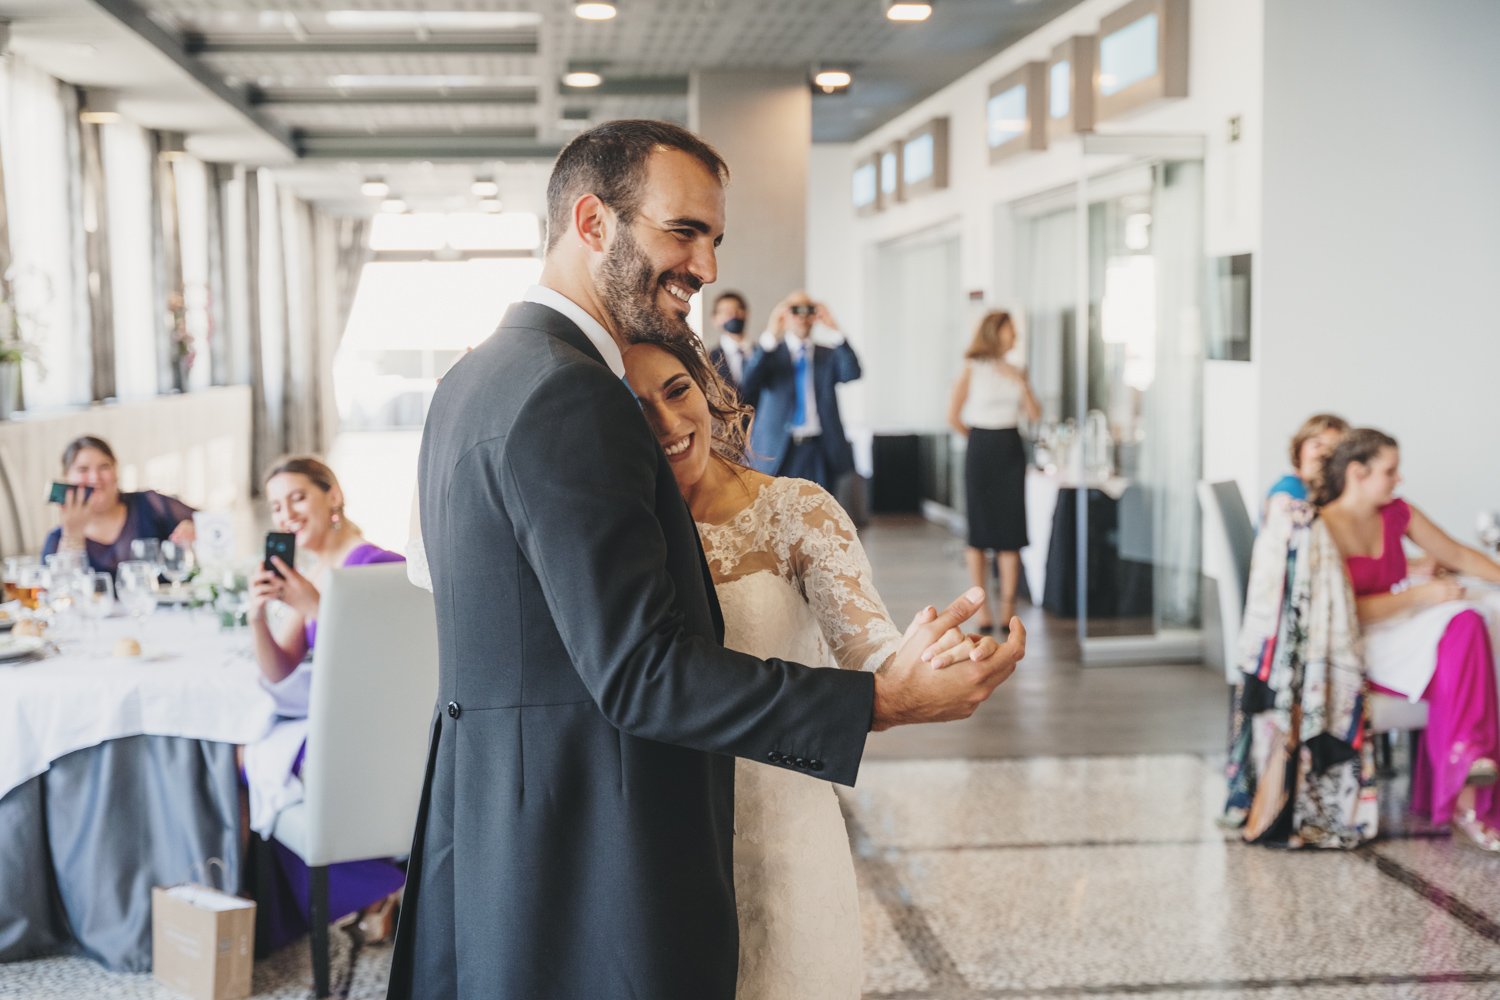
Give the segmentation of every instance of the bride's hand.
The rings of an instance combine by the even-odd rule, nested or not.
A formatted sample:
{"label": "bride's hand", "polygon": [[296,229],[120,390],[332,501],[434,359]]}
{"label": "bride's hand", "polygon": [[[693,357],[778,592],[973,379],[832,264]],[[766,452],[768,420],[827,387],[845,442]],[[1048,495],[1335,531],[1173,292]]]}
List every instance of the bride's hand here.
{"label": "bride's hand", "polygon": [[[941,669],[967,659],[979,662],[993,656],[999,649],[998,643],[991,637],[974,634],[964,634],[957,628],[950,628],[937,639],[924,653],[924,657],[933,669]],[[936,609],[930,605],[917,614],[904,634],[904,638],[909,639],[919,627],[931,621],[936,615]]]}

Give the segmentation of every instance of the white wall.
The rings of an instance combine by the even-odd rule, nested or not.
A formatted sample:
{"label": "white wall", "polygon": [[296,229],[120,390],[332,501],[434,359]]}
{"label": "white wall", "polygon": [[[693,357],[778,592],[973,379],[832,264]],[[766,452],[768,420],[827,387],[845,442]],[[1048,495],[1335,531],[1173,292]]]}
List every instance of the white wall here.
{"label": "white wall", "polygon": [[1260,469],[1264,478],[1283,465],[1282,443],[1306,413],[1327,408],[1383,429],[1402,440],[1406,494],[1454,534],[1472,541],[1476,511],[1500,507],[1500,466],[1489,438],[1500,423],[1500,351],[1493,284],[1500,265],[1500,189],[1494,170],[1500,159],[1500,65],[1493,52],[1500,31],[1500,5],[1490,0],[1451,0],[1417,5],[1403,0],[1266,0],[1265,183]]}
{"label": "white wall", "polygon": [[[828,281],[845,300],[829,298],[840,314],[862,320],[872,297],[873,260],[876,246],[942,224],[957,225],[961,233],[962,289],[981,291],[990,305],[1013,305],[1015,263],[1006,211],[997,213],[996,206],[1073,184],[1081,166],[1077,139],[1063,139],[1044,152],[1023,154],[991,167],[984,135],[984,110],[991,81],[1028,61],[1049,59],[1053,47],[1072,35],[1096,32],[1100,17],[1121,6],[1121,0],[1087,0],[856,144],[813,148],[810,203],[849,206],[851,165],[857,159],[900,138],[935,115],[948,115],[951,133],[949,190],[923,196],[869,218],[823,210],[823,226],[808,226],[809,272],[822,260],[859,270],[856,288]],[[1101,126],[1099,132],[1191,133],[1206,136],[1205,250],[1212,255],[1260,251],[1261,38],[1262,0],[1194,0],[1191,13],[1190,97],[1152,107],[1126,120]],[[1259,489],[1258,450],[1254,422],[1245,420],[1244,404],[1257,398],[1258,362],[1210,364],[1205,374],[1205,442],[1214,448],[1205,459],[1206,474],[1239,478],[1251,493]],[[1233,115],[1241,119],[1241,140],[1230,145],[1227,122]],[[847,413],[852,424],[870,423],[872,400],[862,410]],[[867,369],[880,363],[879,344],[867,349]],[[946,394],[946,385],[921,388]],[[1117,161],[1089,165],[1109,170]]]}

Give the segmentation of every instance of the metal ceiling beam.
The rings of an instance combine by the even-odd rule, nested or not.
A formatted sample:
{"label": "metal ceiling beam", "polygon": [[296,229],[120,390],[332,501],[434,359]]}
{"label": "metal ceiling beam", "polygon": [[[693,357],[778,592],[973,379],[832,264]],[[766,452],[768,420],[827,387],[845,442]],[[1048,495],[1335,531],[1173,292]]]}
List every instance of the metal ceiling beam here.
{"label": "metal ceiling beam", "polygon": [[559,85],[559,94],[565,97],[584,99],[593,96],[687,96],[689,91],[689,76],[630,77],[612,78],[606,75],[600,85],[592,87],[572,87]]}
{"label": "metal ceiling beam", "polygon": [[539,51],[536,35],[463,35],[444,40],[393,39],[389,36],[347,35],[310,37],[305,40],[285,39],[268,39],[261,36],[201,35],[185,35],[185,47],[191,55],[429,55],[535,55]]}
{"label": "metal ceiling beam", "polygon": [[562,148],[559,144],[536,141],[534,128],[522,130],[497,129],[457,133],[451,131],[401,132],[374,135],[351,132],[307,131],[298,134],[301,155],[304,159],[427,160],[461,160],[478,158],[511,160],[530,159],[552,160]]}
{"label": "metal ceiling beam", "polygon": [[256,108],[242,91],[227,84],[222,77],[192,54],[177,37],[155,21],[133,0],[88,0],[94,6],[114,19],[165,56],[223,102],[292,154],[298,151],[291,129]]}
{"label": "metal ceiling beam", "polygon": [[538,102],[537,88],[456,87],[452,88],[372,88],[292,87],[288,88],[252,88],[249,96],[252,103],[262,106],[345,104],[359,105],[468,104],[530,105]]}

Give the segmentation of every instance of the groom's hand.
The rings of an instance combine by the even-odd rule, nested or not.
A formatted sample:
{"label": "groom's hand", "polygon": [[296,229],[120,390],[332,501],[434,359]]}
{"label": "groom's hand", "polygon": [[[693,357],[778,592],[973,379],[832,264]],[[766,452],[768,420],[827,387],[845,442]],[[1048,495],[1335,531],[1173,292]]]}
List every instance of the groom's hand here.
{"label": "groom's hand", "polygon": [[1025,633],[1018,620],[1012,619],[1010,636],[1006,643],[992,649],[986,646],[980,659],[971,658],[939,670],[932,667],[930,651],[945,634],[976,613],[984,599],[983,591],[974,587],[939,614],[924,612],[906,633],[906,640],[884,671],[875,676],[875,700],[872,730],[879,731],[899,725],[967,719],[1013,671],[1025,652]]}

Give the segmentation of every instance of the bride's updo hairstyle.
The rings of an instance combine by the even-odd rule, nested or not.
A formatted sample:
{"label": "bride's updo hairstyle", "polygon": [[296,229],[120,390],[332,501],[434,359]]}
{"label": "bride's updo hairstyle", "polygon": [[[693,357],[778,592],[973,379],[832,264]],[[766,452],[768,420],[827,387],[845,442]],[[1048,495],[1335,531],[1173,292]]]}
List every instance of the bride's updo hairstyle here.
{"label": "bride's updo hairstyle", "polygon": [[665,351],[681,363],[688,374],[704,394],[710,411],[713,453],[729,462],[742,465],[746,463],[749,450],[749,433],[754,410],[740,400],[735,390],[725,383],[705,354],[702,342],[695,337],[652,339],[644,342]]}
{"label": "bride's updo hairstyle", "polygon": [[1384,448],[1399,448],[1396,439],[1374,428],[1357,428],[1346,433],[1341,441],[1324,461],[1322,474],[1316,488],[1315,504],[1321,507],[1337,499],[1344,492],[1348,467],[1352,462],[1368,466]]}

